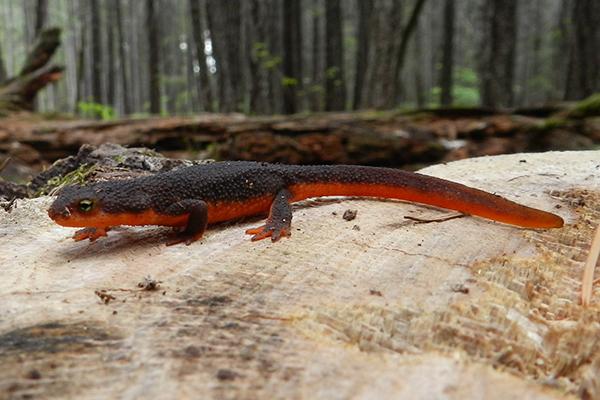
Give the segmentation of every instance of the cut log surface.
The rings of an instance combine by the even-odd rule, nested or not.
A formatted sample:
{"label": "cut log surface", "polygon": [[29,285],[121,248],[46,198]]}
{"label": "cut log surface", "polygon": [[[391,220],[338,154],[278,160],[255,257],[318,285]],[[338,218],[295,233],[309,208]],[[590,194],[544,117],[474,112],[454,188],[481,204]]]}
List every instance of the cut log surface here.
{"label": "cut log surface", "polygon": [[[165,246],[170,230],[156,227],[124,227],[93,243],[71,241],[72,230],[55,225],[45,214],[52,198],[16,201],[10,212],[0,211],[0,398],[43,397],[97,398],[332,399],[507,399],[549,399],[599,396],[600,343],[600,302],[596,296],[589,308],[578,306],[579,282],[591,234],[600,217],[600,151],[488,156],[431,167],[421,171],[493,192],[519,202],[561,214],[568,224],[562,229],[537,231],[521,229],[472,217],[422,224],[406,217],[428,220],[444,218],[454,213],[403,202],[344,199],[310,201],[295,207],[292,236],[277,243],[250,241],[243,230],[262,223],[260,219],[215,227],[207,231],[204,240],[189,245]],[[347,209],[357,210],[356,218],[348,222],[341,217]]]}

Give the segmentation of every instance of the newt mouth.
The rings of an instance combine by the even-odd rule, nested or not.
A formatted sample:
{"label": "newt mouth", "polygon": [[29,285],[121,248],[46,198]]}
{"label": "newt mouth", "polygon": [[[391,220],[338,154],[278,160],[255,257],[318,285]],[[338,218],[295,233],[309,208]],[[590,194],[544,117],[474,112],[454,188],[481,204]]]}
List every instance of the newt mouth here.
{"label": "newt mouth", "polygon": [[48,210],[48,216],[53,220],[57,222],[59,220],[68,218],[72,215],[68,207],[64,207],[62,208],[58,207],[54,207],[54,205],[52,205]]}

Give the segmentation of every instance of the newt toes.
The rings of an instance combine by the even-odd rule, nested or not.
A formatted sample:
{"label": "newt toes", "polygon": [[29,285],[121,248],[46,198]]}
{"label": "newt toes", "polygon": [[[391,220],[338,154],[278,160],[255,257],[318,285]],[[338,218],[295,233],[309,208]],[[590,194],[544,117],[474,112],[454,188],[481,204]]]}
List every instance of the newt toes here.
{"label": "newt toes", "polygon": [[86,186],[70,186],[62,189],[48,211],[49,216],[58,224],[69,227],[84,227],[73,236],[75,240],[88,239],[92,241],[106,234],[111,227],[121,225],[158,225],[171,226],[179,230],[178,236],[168,244],[184,243],[189,244],[201,238],[206,228],[210,224],[269,212],[265,225],[246,231],[255,241],[270,237],[273,242],[291,234],[292,211],[290,204],[311,197],[334,196],[357,196],[403,200],[431,205],[527,228],[556,228],[564,226],[562,218],[551,213],[521,205],[496,195],[446,180],[416,173],[386,168],[341,165],[335,166],[298,166],[239,161],[204,164],[133,179],[94,183]]}

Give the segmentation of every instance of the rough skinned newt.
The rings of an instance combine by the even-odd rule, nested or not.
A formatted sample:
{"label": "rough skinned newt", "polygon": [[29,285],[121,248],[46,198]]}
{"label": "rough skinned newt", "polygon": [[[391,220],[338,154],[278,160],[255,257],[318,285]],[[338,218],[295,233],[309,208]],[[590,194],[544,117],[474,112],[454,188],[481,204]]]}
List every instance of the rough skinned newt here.
{"label": "rough skinned newt", "polygon": [[254,241],[270,237],[273,242],[291,234],[292,211],[290,203],[313,197],[334,196],[357,196],[403,200],[431,205],[526,228],[555,228],[563,226],[563,219],[551,213],[521,205],[496,195],[447,180],[416,173],[386,168],[342,165],[332,166],[298,166],[239,161],[241,162],[219,162],[188,167],[163,173],[126,180],[99,182],[85,186],[69,186],[62,189],[48,211],[49,216],[58,224],[69,227],[85,227],[74,234],[74,240],[88,239],[92,241],[102,236],[112,227],[122,225],[161,225],[174,227],[179,231],[177,237],[168,244],[184,243],[189,244],[201,238],[208,224],[237,219],[269,212],[265,225],[245,231]]}

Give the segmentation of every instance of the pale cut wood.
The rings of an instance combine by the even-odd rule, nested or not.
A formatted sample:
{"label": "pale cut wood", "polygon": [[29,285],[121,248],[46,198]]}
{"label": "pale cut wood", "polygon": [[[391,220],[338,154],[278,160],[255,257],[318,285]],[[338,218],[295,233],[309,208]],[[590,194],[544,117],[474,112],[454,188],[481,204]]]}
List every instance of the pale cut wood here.
{"label": "pale cut wood", "polygon": [[[45,214],[51,198],[18,201],[10,213],[0,212],[0,397],[145,398],[284,399],[481,399],[555,399],[600,393],[598,381],[598,307],[593,303],[587,308],[578,305],[580,281],[594,218],[600,217],[599,151],[515,155],[472,159],[428,168],[422,172],[483,188],[528,205],[559,213],[569,224],[563,229],[544,231],[526,230],[471,217],[425,224],[403,218],[438,219],[451,213],[402,202],[350,199],[313,202],[295,207],[292,238],[277,243],[249,241],[243,230],[262,223],[258,220],[211,228],[201,243],[166,247],[168,229],[156,228],[123,228],[94,243],[71,241],[72,230],[55,225]],[[136,285],[149,275],[162,283],[157,291],[144,291]],[[359,211],[350,223],[341,218],[347,208]]]}
{"label": "pale cut wood", "polygon": [[594,281],[594,271],[600,255],[600,225],[598,225],[591,244],[589,253],[585,264],[583,277],[582,280],[582,289],[581,300],[583,305],[589,305],[592,298],[592,288]]}

